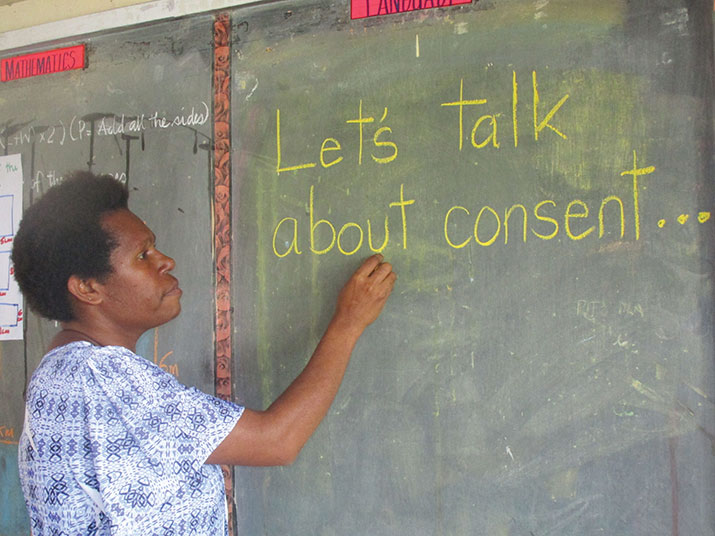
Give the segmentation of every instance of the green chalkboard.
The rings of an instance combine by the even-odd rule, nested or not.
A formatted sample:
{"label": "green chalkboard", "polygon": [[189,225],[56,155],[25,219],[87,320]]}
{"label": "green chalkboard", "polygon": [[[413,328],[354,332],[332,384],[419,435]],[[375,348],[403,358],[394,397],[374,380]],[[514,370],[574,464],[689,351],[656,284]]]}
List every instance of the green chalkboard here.
{"label": "green chalkboard", "polygon": [[340,284],[363,257],[380,250],[400,274],[395,292],[382,317],[362,338],[332,411],[292,468],[238,470],[239,525],[245,534],[372,535],[715,534],[713,433],[712,260],[713,215],[712,178],[712,6],[706,2],[570,1],[533,2],[512,0],[351,22],[346,5],[324,2],[280,2],[237,11],[233,18],[234,205],[237,371],[239,396],[250,405],[268,405],[301,369],[325,326]]}
{"label": "green chalkboard", "polygon": [[[181,318],[141,338],[138,351],[189,384],[214,393],[215,295],[215,236],[212,103],[216,86],[214,63],[230,65],[231,116],[220,132],[231,156],[231,218],[231,302],[219,304],[232,315],[232,386],[235,400],[257,409],[269,405],[301,370],[329,320],[339,288],[364,257],[381,250],[400,276],[382,316],[361,338],[335,403],[296,463],[285,468],[238,468],[234,485],[238,535],[681,535],[715,536],[712,500],[715,489],[715,370],[713,358],[713,5],[707,0],[479,0],[469,4],[351,21],[348,2],[268,2],[227,10],[232,26],[230,55],[213,54],[215,12],[66,40],[55,45],[87,44],[87,69],[0,84],[0,155],[21,153],[27,206],[73,168],[112,173],[131,186],[130,206],[156,231],[160,247],[175,258],[184,294]],[[0,443],[0,536],[29,533],[16,472],[16,444],[23,423],[22,390],[56,328],[27,312],[25,342],[0,342]],[[47,49],[46,44],[1,56]]]}

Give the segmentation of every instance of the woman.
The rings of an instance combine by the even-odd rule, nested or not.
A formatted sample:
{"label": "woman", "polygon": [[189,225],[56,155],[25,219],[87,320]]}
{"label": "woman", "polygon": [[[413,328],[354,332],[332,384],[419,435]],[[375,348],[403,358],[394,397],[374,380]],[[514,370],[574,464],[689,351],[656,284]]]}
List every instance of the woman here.
{"label": "woman", "polygon": [[379,254],[366,260],[342,289],[331,322],[304,370],[281,396],[265,411],[250,410],[181,385],[174,377],[134,353],[138,338],[146,331],[175,318],[180,313],[181,288],[171,272],[176,263],[157,249],[153,232],[127,208],[128,191],[111,177],[79,172],[52,189],[27,210],[14,241],[12,256],[16,279],[30,307],[44,317],[59,321],[62,327],[32,377],[27,394],[25,423],[19,446],[20,476],[34,534],[143,534],[228,534],[222,475],[218,464],[261,465],[290,465],[326,413],[338,389],[356,341],[367,326],[378,317],[392,289],[397,276]]}

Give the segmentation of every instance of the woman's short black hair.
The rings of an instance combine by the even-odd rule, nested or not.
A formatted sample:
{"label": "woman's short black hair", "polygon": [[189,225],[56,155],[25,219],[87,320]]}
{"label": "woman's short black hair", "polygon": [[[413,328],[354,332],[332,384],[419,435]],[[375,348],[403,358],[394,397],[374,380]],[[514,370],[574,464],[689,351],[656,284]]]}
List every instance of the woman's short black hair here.
{"label": "woman's short black hair", "polygon": [[97,175],[83,171],[76,171],[67,176],[63,182],[51,188],[34,204],[25,211],[17,233],[13,241],[12,260],[15,278],[31,309],[41,316],[54,320],[67,321],[75,319],[67,287],[68,279],[73,275],[83,278],[95,278],[101,280],[113,272],[110,262],[110,255],[116,244],[113,238],[101,225],[101,217],[107,212],[127,208],[128,192],[125,186],[110,175]]}

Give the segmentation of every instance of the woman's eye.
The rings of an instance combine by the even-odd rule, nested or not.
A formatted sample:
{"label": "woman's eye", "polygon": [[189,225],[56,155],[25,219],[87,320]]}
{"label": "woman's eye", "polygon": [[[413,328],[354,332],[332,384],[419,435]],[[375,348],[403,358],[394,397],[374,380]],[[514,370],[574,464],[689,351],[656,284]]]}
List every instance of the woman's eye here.
{"label": "woman's eye", "polygon": [[139,254],[138,257],[139,260],[144,260],[146,258],[147,252],[143,252]]}

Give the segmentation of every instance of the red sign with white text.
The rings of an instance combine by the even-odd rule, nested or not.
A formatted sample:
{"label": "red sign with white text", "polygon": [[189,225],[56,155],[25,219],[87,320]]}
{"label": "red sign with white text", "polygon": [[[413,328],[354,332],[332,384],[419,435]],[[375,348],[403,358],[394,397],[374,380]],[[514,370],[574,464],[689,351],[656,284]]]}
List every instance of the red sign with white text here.
{"label": "red sign with white text", "polygon": [[85,68],[85,44],[57,49],[2,59],[0,63],[0,81],[5,82],[35,76]]}
{"label": "red sign with white text", "polygon": [[472,0],[351,0],[351,18],[354,19],[408,12],[420,10],[458,5],[471,3]]}

